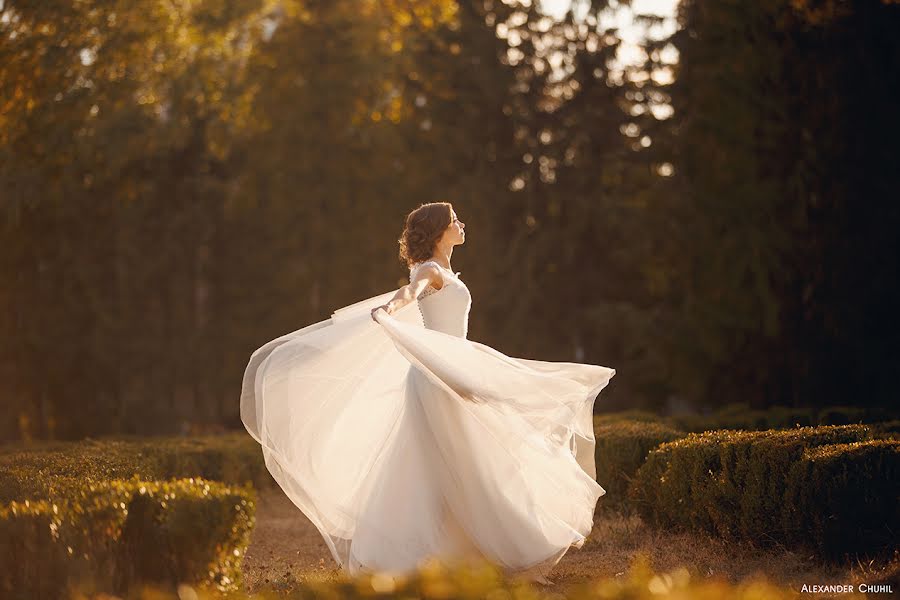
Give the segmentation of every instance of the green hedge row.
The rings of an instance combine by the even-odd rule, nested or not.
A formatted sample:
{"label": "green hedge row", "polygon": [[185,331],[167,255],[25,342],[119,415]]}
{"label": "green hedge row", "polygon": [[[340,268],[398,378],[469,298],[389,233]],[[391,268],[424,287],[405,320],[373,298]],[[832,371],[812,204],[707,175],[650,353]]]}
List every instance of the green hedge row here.
{"label": "green hedge row", "polygon": [[272,480],[265,466],[259,444],[244,432],[224,435],[189,438],[139,438],[131,440],[87,440],[79,442],[45,444],[32,448],[8,447],[0,451],[0,504],[16,500],[35,499],[64,495],[68,488],[79,489],[85,481],[98,483],[115,479],[128,479],[135,476],[155,481],[177,478],[196,477],[240,485],[250,483],[257,487],[269,485]]}
{"label": "green hedge row", "polygon": [[900,528],[900,440],[872,440],[863,442],[820,446],[805,450],[802,459],[792,467],[786,487],[783,517],[783,529],[792,535],[791,542],[798,545],[808,542],[835,555],[843,553],[860,554],[888,554],[898,547]]}
{"label": "green hedge row", "polygon": [[63,598],[66,587],[81,583],[103,591],[126,590],[141,582],[197,582],[234,590],[240,577],[240,565],[253,523],[253,490],[244,484],[260,487],[271,483],[258,444],[245,433],[191,438],[148,438],[93,440],[71,443],[47,443],[34,447],[9,446],[0,448],[0,597],[41,598]]}
{"label": "green hedge row", "polygon": [[747,404],[729,404],[708,415],[691,414],[665,417],[648,411],[638,410],[630,410],[599,415],[594,417],[603,423],[618,422],[625,420],[634,421],[657,422],[685,432],[699,432],[725,429],[732,430],[741,429],[745,430],[790,429],[796,427],[826,425],[859,424],[863,423],[872,425],[874,429],[897,433],[900,429],[900,413],[886,408],[873,407],[836,406],[821,408],[799,408],[780,406],[774,406],[764,409],[751,409]]}
{"label": "green hedge row", "polygon": [[[651,451],[629,491],[629,497],[645,519],[660,526],[698,529],[730,539],[742,539],[757,542],[789,542],[816,547],[826,557],[837,557],[846,552],[880,551],[878,532],[885,536],[898,530],[898,442],[894,440],[874,440],[870,427],[863,425],[809,427],[769,431],[711,431],[666,443]],[[865,496],[854,496],[861,493],[857,486],[866,486]],[[856,527],[857,533],[838,534]],[[864,507],[868,515],[858,514]]]}
{"label": "green hedge row", "polygon": [[632,409],[628,410],[594,415],[594,425],[616,423],[624,421],[633,422],[650,422],[670,425],[668,418],[653,412],[637,409]]}
{"label": "green hedge row", "polygon": [[600,507],[623,507],[627,502],[627,490],[640,466],[644,463],[650,451],[663,443],[682,438],[685,434],[661,423],[625,419],[615,420],[600,417],[595,419],[594,427],[596,440],[595,457],[597,480],[606,491],[601,501]]}
{"label": "green hedge row", "polygon": [[254,522],[254,491],[248,487],[233,487],[200,479],[185,479],[166,482],[149,482],[136,479],[84,484],[80,489],[70,488],[64,498],[35,501],[13,502],[0,509],[0,597],[30,599],[67,597],[80,585],[93,590],[122,591],[147,582],[171,586],[185,581],[232,591],[239,588],[240,567]]}
{"label": "green hedge row", "polygon": [[897,412],[879,407],[836,406],[821,408],[813,408],[774,406],[763,409],[752,409],[744,404],[730,404],[710,415],[697,415],[675,416],[668,419],[671,424],[685,431],[698,432],[720,429],[742,429],[749,430],[788,429],[800,426],[860,424],[874,424],[898,418]]}

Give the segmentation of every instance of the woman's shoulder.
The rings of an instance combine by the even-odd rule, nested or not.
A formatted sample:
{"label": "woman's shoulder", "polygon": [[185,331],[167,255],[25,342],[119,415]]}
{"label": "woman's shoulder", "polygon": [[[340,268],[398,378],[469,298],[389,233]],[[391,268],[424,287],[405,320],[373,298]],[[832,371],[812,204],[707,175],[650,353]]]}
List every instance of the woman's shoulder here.
{"label": "woman's shoulder", "polygon": [[424,268],[432,268],[441,271],[440,265],[433,259],[429,259],[421,262],[415,263],[410,267],[410,271],[413,272],[420,270]]}
{"label": "woman's shoulder", "polygon": [[433,260],[428,260],[413,264],[410,268],[410,282],[420,273],[429,274],[431,279],[435,279],[436,276],[441,282],[443,279],[443,274],[442,270],[437,262]]}

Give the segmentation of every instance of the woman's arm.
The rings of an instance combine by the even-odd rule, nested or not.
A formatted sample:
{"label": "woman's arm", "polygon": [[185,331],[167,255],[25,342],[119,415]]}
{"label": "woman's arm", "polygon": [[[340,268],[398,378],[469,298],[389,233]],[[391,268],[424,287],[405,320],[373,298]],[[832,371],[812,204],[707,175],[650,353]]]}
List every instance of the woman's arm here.
{"label": "woman's arm", "polygon": [[443,282],[442,274],[438,268],[432,265],[425,265],[418,270],[412,282],[400,288],[392,299],[386,304],[373,309],[371,313],[373,320],[376,311],[383,309],[389,314],[392,313],[413,301],[430,285],[437,289],[441,289]]}

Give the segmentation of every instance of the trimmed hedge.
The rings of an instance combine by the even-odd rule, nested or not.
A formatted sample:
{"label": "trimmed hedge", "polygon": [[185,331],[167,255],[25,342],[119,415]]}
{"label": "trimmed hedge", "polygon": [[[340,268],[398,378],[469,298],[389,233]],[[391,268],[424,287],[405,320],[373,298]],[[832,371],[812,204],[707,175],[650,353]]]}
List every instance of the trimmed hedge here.
{"label": "trimmed hedge", "polygon": [[891,420],[889,421],[881,422],[871,425],[872,429],[876,432],[876,437],[887,439],[900,439],[900,420]]}
{"label": "trimmed hedge", "polygon": [[144,582],[157,582],[171,585],[185,581],[235,590],[240,580],[240,565],[253,523],[254,491],[249,487],[230,487],[227,483],[263,486],[272,482],[257,443],[245,433],[191,438],[153,438],[90,440],[73,443],[47,443],[34,448],[6,447],[0,450],[0,597],[39,598],[63,598],[68,586],[83,584],[104,591],[124,591]]}
{"label": "trimmed hedge", "polygon": [[199,479],[150,482],[133,479],[84,484],[80,489],[70,488],[66,497],[50,500],[14,502],[0,509],[0,597],[25,599],[60,598],[71,592],[73,585],[83,585],[93,589],[122,591],[145,582],[173,585],[184,582],[212,585],[222,590],[237,590],[240,582],[240,567],[254,521],[254,491],[248,487],[238,488]]}
{"label": "trimmed hedge", "polygon": [[897,547],[900,524],[900,440],[873,440],[863,442],[829,445],[807,449],[798,463],[794,464],[789,475],[784,501],[783,526],[795,543],[809,542],[822,552],[836,559],[844,554],[888,554]]}
{"label": "trimmed hedge", "polygon": [[602,419],[595,419],[594,427],[596,440],[595,453],[595,460],[597,472],[597,480],[606,491],[600,506],[611,506],[621,507],[627,499],[627,491],[632,479],[639,468],[645,461],[650,451],[663,443],[682,438],[685,434],[663,424],[649,421],[638,421],[624,420],[614,421]]}
{"label": "trimmed hedge", "polygon": [[133,440],[90,440],[68,443],[53,443],[33,448],[12,447],[0,451],[0,504],[16,500],[37,499],[63,495],[70,488],[78,489],[85,481],[97,483],[115,479],[127,479],[136,476],[146,480],[166,480],[175,478],[198,477],[235,484],[251,483],[256,487],[268,486],[273,481],[266,468],[258,443],[248,435],[242,433],[192,438],[140,438]]}
{"label": "trimmed hedge", "polygon": [[785,429],[800,426],[812,426],[819,423],[817,409],[809,408],[795,408],[779,406],[775,406],[764,409],[751,409],[744,405],[729,405],[712,414],[708,415],[692,415],[674,416],[669,419],[674,425],[686,431],[693,432],[699,432],[726,429],[731,430],[743,429],[747,430]]}
{"label": "trimmed hedge", "polygon": [[863,423],[872,424],[899,418],[897,411],[881,407],[833,406],[824,408],[773,406],[763,409],[751,409],[747,404],[729,404],[708,415],[682,415],[665,418],[664,421],[679,429],[690,432],[699,432],[723,429],[766,430],[822,425],[859,424]]}
{"label": "trimmed hedge", "polygon": [[[715,431],[689,435],[683,439],[663,444],[649,454],[647,461],[638,471],[628,494],[643,518],[659,526],[698,529],[729,539],[744,539],[764,544],[768,542],[800,541],[810,530],[793,527],[798,510],[827,511],[824,507],[815,510],[814,505],[826,497],[811,493],[803,503],[788,496],[788,489],[798,475],[794,466],[804,460],[805,452],[811,448],[870,441],[872,434],[870,428],[864,425],[810,427],[775,431]],[[867,467],[878,477],[890,477],[890,459]],[[852,464],[851,454],[840,452],[835,464]],[[827,555],[839,550],[822,537],[824,545],[818,547]],[[884,502],[896,502],[897,498],[887,496]],[[861,457],[873,456],[862,451]],[[845,521],[845,525],[851,526],[854,521]]]}

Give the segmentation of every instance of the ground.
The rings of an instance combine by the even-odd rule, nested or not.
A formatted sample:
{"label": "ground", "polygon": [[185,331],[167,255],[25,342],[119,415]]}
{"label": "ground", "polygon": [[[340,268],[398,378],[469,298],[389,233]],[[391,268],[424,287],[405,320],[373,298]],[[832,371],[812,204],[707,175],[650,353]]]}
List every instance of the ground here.
{"label": "ground", "polygon": [[[623,576],[636,552],[643,552],[649,556],[655,570],[663,572],[685,565],[696,577],[720,576],[736,582],[756,573],[764,573],[769,580],[783,584],[799,591],[802,584],[843,584],[864,582],[870,584],[896,581],[900,568],[900,557],[896,556],[887,565],[859,563],[840,566],[826,566],[811,558],[786,549],[757,549],[748,544],[737,544],[695,534],[669,532],[648,527],[638,516],[598,509],[592,534],[581,549],[571,549],[555,568],[551,577],[554,591],[564,592],[567,586],[595,578]],[[244,563],[245,584],[250,593],[265,586],[285,590],[310,577],[328,577],[337,574],[336,564],[317,530],[279,489],[261,491],[257,511],[257,522]],[[823,594],[815,594],[816,599],[829,598]]]}

